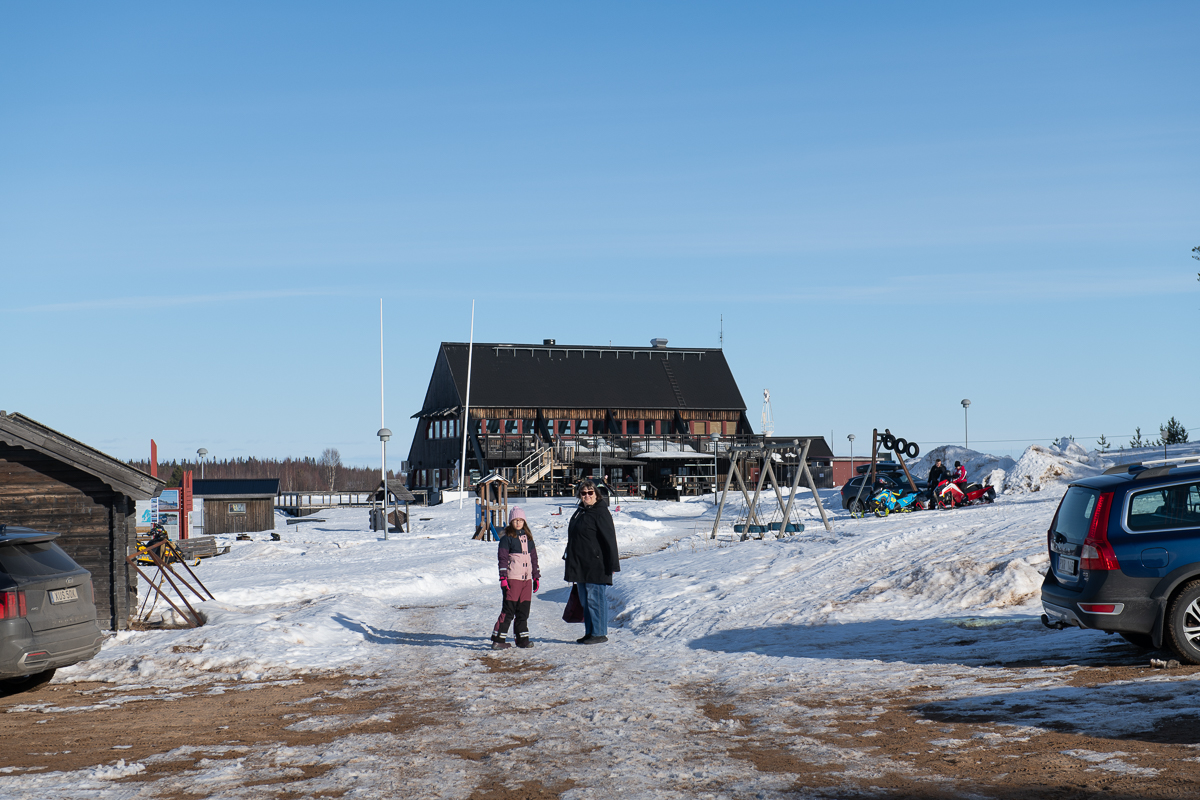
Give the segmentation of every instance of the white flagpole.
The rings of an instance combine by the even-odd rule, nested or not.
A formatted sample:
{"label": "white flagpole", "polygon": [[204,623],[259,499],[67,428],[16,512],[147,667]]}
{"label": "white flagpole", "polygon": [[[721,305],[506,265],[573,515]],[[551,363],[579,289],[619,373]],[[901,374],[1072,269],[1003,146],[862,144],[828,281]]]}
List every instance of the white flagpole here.
{"label": "white flagpole", "polygon": [[462,436],[462,454],[460,460],[460,479],[459,483],[460,499],[460,510],[462,509],[465,496],[465,460],[467,439],[470,425],[469,416],[472,365],[473,357],[473,328],[475,301],[472,299],[472,303],[468,359],[467,385],[464,408],[462,416],[462,428],[460,432]]}

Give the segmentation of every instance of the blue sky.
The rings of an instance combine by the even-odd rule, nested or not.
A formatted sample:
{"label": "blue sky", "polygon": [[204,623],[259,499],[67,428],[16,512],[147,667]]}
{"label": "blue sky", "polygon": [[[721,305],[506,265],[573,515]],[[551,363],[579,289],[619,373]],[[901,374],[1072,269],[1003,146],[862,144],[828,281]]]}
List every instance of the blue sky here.
{"label": "blue sky", "polygon": [[727,355],[757,427],[763,388],[771,388],[777,433],[830,433],[839,454],[883,426],[925,445],[962,441],[962,397],[971,398],[971,442],[994,452],[1017,452],[1032,439],[1155,431],[1170,415],[1200,429],[1197,377],[1186,355],[1200,318],[1200,286],[1189,250],[1200,243],[1200,53],[1197,4],[661,4],[74,4],[0,5],[0,334],[7,345],[0,408],[26,414],[122,458],[144,457],[152,435],[168,459],[206,447],[214,457],[312,455],[335,445],[349,463],[378,464],[378,300],[385,298],[387,421],[405,453],[440,340],[466,340],[474,298],[477,340],[642,345],[660,335],[676,346],[716,346],[722,314]]}

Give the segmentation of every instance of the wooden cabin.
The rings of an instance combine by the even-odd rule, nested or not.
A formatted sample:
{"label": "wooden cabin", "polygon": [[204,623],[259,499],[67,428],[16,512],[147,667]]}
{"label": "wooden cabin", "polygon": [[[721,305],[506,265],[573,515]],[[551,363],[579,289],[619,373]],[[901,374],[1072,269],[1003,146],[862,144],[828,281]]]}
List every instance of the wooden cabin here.
{"label": "wooden cabin", "polygon": [[0,523],[26,526],[41,531],[60,533],[56,543],[91,574],[100,626],[113,630],[127,629],[130,615],[136,613],[138,592],[137,573],[125,560],[136,548],[136,501],[148,500],[162,492],[164,482],[20,414],[0,412]]}
{"label": "wooden cabin", "polygon": [[268,531],[275,528],[274,510],[279,487],[279,479],[199,479],[193,481],[193,497],[203,499],[203,534],[210,536],[220,534]]}
{"label": "wooden cabin", "polygon": [[711,490],[715,454],[755,435],[746,416],[746,405],[721,349],[668,348],[664,339],[654,339],[649,347],[562,346],[548,339],[542,345],[479,343],[472,348],[469,422],[463,419],[467,385],[469,344],[444,342],[440,345],[422,409],[413,416],[418,422],[408,457],[410,487],[447,488],[457,484],[463,436],[467,437],[467,471],[475,480],[496,472],[507,480],[516,494],[563,495],[582,477],[605,477],[618,493],[666,496]]}

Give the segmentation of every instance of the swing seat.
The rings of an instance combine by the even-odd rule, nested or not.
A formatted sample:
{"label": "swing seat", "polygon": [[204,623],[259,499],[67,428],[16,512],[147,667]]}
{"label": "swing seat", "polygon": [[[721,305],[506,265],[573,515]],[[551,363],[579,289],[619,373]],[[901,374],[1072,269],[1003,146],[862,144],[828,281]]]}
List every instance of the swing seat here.
{"label": "swing seat", "polygon": [[742,534],[746,532],[747,525],[744,523],[737,523],[733,525],[733,529],[735,533]]}
{"label": "swing seat", "polygon": [[786,527],[786,532],[791,533],[798,533],[804,531],[804,525],[797,523],[789,523]]}
{"label": "swing seat", "polygon": [[782,522],[772,522],[768,524],[769,531],[774,532],[779,532],[782,528]]}
{"label": "swing seat", "polygon": [[759,534],[767,532],[767,526],[759,524],[753,524],[748,526],[748,533],[757,533]]}

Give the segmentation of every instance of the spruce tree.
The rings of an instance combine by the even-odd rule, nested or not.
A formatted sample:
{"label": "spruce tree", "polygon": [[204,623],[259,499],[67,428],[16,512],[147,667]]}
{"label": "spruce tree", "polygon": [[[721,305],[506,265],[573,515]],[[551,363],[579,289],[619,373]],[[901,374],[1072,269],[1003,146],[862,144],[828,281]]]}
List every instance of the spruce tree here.
{"label": "spruce tree", "polygon": [[1140,427],[1135,427],[1135,437],[1129,441],[1129,448],[1141,448],[1147,446],[1147,443],[1142,440],[1140,432]]}
{"label": "spruce tree", "polygon": [[1160,439],[1161,443],[1166,445],[1188,443],[1188,434],[1186,429],[1172,416],[1165,425],[1160,426]]}
{"label": "spruce tree", "polygon": [[1107,452],[1110,447],[1110,444],[1107,440],[1104,434],[1102,434],[1097,441],[1097,445],[1101,453]]}

